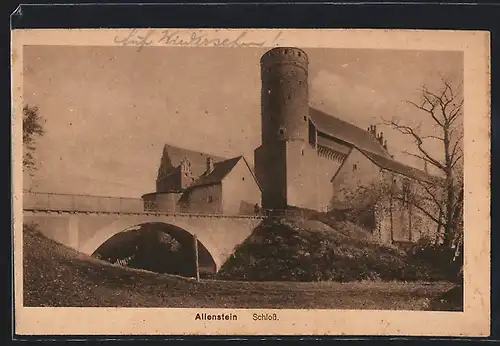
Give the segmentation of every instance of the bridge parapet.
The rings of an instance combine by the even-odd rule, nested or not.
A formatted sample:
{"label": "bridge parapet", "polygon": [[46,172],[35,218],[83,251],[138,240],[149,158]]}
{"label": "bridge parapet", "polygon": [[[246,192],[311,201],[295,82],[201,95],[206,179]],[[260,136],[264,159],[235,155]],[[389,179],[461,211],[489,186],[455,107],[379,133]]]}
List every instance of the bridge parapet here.
{"label": "bridge parapet", "polygon": [[114,197],[83,195],[79,195],[48,193],[41,193],[25,192],[23,195],[23,208],[25,212],[34,213],[54,213],[65,214],[69,213],[76,214],[108,214],[131,215],[164,216],[183,218],[222,218],[245,219],[262,219],[266,217],[265,215],[223,214],[199,213],[194,213],[186,211],[176,212],[164,212],[149,208],[145,208],[142,199]]}
{"label": "bridge parapet", "polygon": [[81,213],[90,214],[108,214],[165,215],[177,217],[216,218],[255,218],[259,219],[270,218],[303,218],[308,216],[310,212],[297,209],[279,210],[260,209],[254,214],[235,214],[227,215],[223,214],[201,213],[193,213],[186,210],[182,210],[178,212],[163,212],[152,206],[145,204],[142,199],[136,198],[83,195],[71,194],[29,192],[23,192],[23,210],[31,212]]}
{"label": "bridge parapet", "polygon": [[96,212],[119,213],[136,213],[144,211],[142,199],[134,198],[99,196],[69,194],[49,193],[29,192],[23,192],[23,210],[29,210],[52,211],[77,212]]}

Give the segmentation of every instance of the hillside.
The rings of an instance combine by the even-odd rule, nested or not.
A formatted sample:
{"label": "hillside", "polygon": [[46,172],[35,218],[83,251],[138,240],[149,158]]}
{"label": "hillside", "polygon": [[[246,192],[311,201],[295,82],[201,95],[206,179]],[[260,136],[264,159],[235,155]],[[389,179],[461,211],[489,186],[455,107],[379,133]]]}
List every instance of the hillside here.
{"label": "hillside", "polygon": [[172,307],[295,308],[376,309],[426,309],[428,301],[453,286],[444,282],[429,284],[418,282],[411,283],[383,282],[356,282],[346,283],[326,282],[322,283],[217,281],[207,280],[197,282],[191,279],[121,267],[84,255],[48,239],[31,228],[24,228],[24,306],[107,307]]}
{"label": "hillside", "polygon": [[364,229],[347,221],[326,220],[320,217],[315,220],[292,221],[288,220],[266,221],[254,231],[250,237],[236,249],[235,253],[222,267],[218,274],[219,278],[236,280],[267,281],[285,280],[290,281],[334,281],[341,282],[367,280],[431,281],[442,280],[443,276],[429,263],[422,262],[410,257],[404,252],[391,245],[380,244]]}

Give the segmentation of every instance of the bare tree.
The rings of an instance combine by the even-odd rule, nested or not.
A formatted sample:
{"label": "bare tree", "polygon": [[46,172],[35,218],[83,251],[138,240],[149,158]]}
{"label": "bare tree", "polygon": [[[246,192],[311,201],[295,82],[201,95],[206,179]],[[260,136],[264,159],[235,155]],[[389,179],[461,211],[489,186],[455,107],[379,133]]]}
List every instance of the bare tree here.
{"label": "bare tree", "polygon": [[44,135],[45,131],[43,126],[44,120],[39,114],[39,110],[38,107],[30,107],[26,104],[23,108],[23,144],[24,148],[23,159],[23,170],[27,170],[30,175],[33,175],[37,167],[36,166],[34,154],[36,148],[35,144],[36,138]]}
{"label": "bare tree", "polygon": [[[462,163],[463,155],[462,145],[463,131],[463,126],[461,122],[462,109],[464,100],[459,86],[454,86],[448,81],[443,79],[441,88],[434,91],[425,86],[421,88],[421,102],[407,102],[427,116],[432,125],[434,130],[432,134],[424,134],[420,125],[408,125],[397,119],[385,120],[384,123],[399,132],[412,138],[416,149],[416,153],[404,152],[418,158],[438,171],[443,179],[430,182],[418,182],[426,193],[418,199],[413,201],[416,206],[432,219],[438,223],[438,233],[442,235],[443,246],[452,246],[457,232],[460,227],[463,201]],[[442,149],[440,152],[431,152],[425,145],[431,141],[438,141]],[[429,209],[424,206],[430,204],[433,208]],[[437,215],[431,210],[437,210]]]}

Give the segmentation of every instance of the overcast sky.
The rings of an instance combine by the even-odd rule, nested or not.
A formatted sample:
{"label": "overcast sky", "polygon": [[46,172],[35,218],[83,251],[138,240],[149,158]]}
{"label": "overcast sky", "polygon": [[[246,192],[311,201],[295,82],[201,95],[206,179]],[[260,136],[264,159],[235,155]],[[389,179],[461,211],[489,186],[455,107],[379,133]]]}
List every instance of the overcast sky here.
{"label": "overcast sky", "polygon": [[[228,157],[244,154],[253,163],[253,150],[260,145],[260,80],[259,59],[266,49],[257,48],[193,48],[147,47],[138,52],[132,47],[30,46],[24,48],[24,98],[27,105],[39,107],[40,113],[46,120],[46,135],[38,141],[37,152],[40,167],[33,181],[26,181],[25,186],[36,191],[134,197],[153,191],[162,149],[164,143]],[[406,100],[419,100],[418,88],[425,84],[436,88],[442,76],[460,84],[463,77],[463,53],[452,52],[325,49],[306,49],[309,61],[310,105],[364,128],[381,121],[381,117],[397,117],[414,124],[422,122],[422,131],[432,132],[432,127],[425,115],[407,104]],[[403,162],[421,168],[421,163],[399,152],[413,147],[410,139],[380,126],[388,143],[390,152]],[[439,152],[439,146],[431,149]]]}

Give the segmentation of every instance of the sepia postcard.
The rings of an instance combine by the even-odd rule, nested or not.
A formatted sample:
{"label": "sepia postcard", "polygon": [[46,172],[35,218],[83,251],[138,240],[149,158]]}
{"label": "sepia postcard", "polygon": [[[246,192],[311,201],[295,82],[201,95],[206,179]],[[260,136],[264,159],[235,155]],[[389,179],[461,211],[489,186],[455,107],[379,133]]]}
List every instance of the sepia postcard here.
{"label": "sepia postcard", "polygon": [[132,29],[12,30],[12,103],[14,291],[15,334],[21,335],[309,335],[488,336],[490,330],[490,35],[485,31],[305,29]]}

